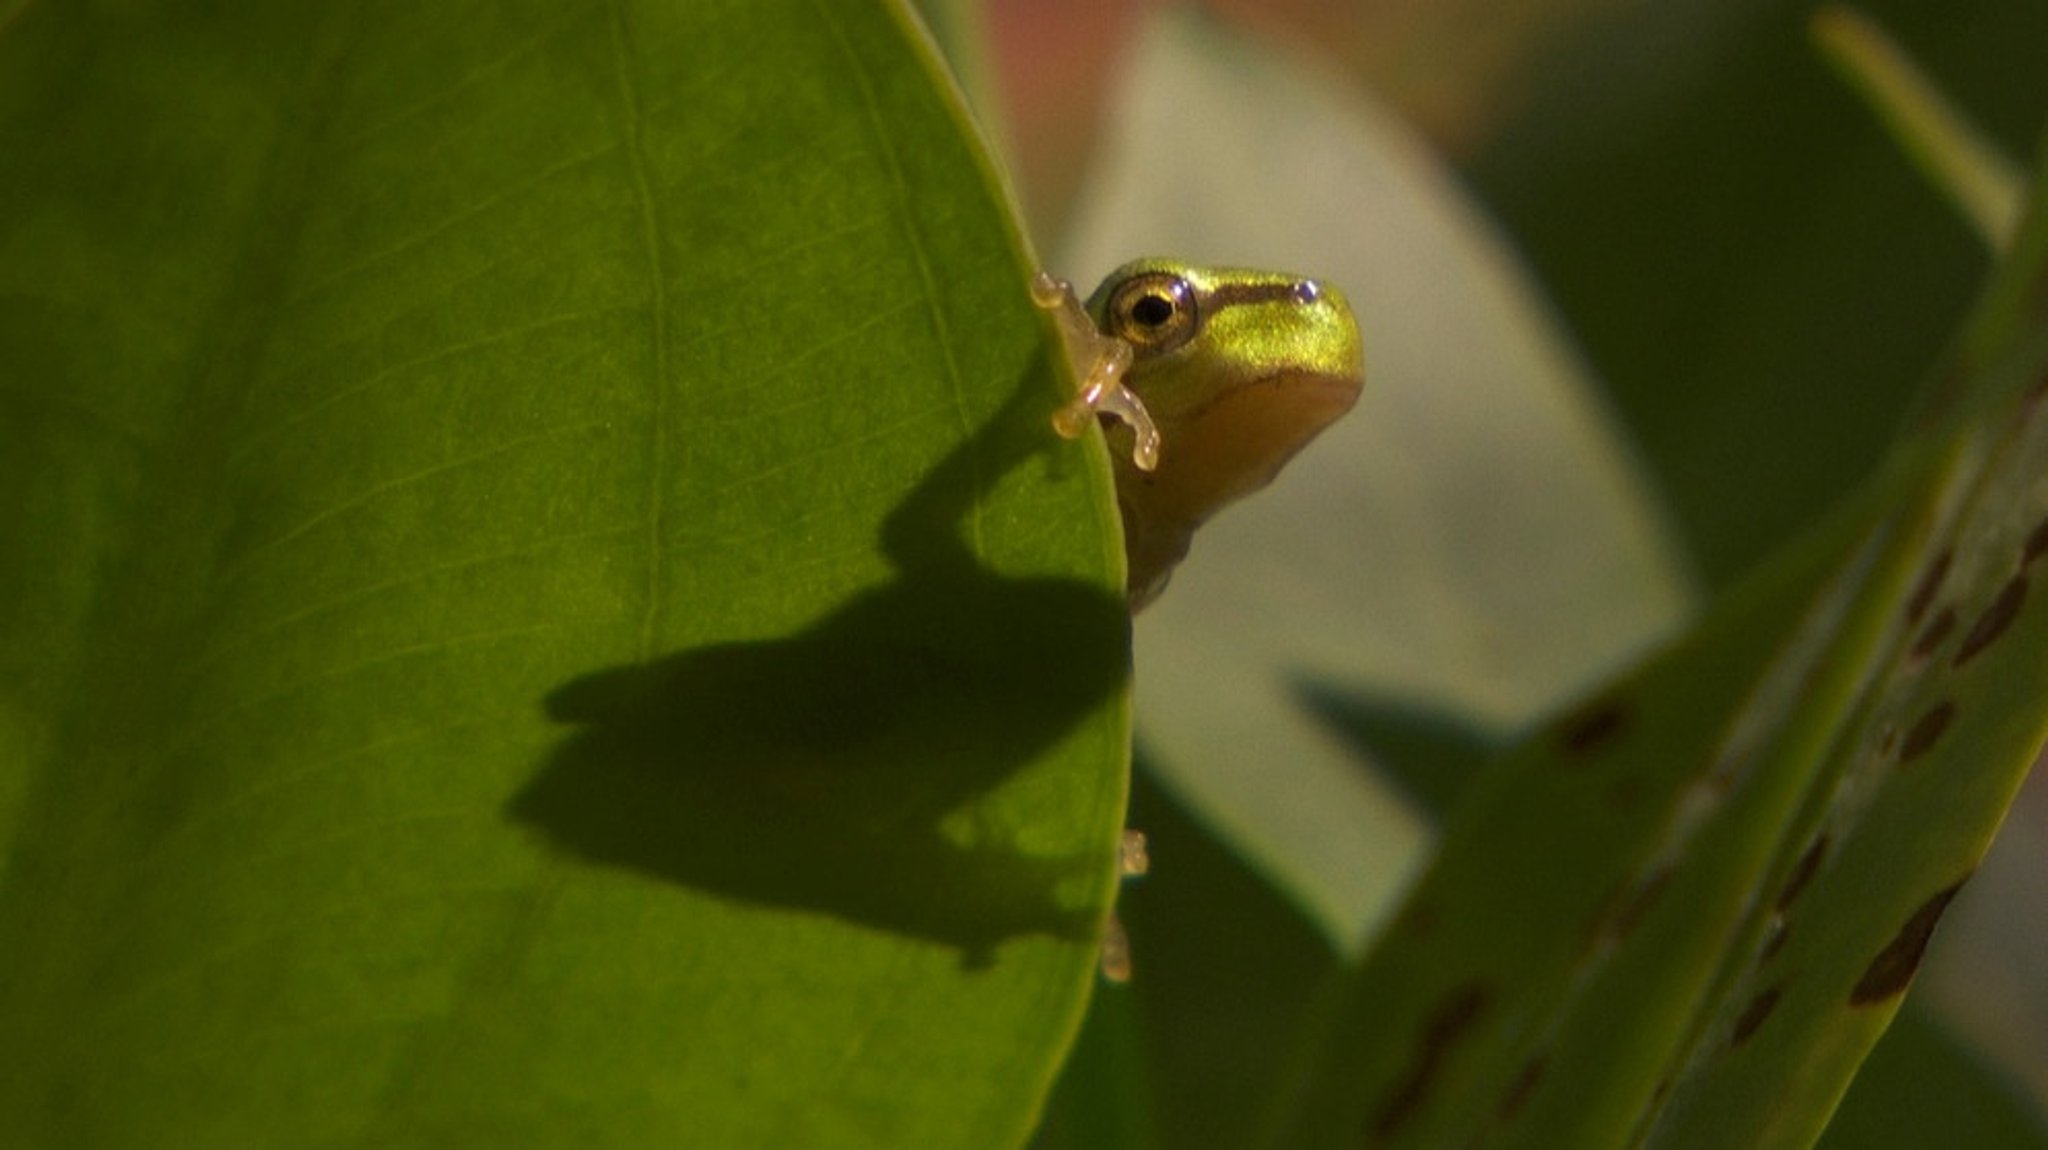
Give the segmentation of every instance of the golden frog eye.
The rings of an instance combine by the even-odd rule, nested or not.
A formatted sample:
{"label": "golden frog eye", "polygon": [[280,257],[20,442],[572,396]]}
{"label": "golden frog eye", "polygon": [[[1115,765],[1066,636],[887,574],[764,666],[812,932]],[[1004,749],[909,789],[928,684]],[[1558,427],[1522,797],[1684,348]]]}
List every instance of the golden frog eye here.
{"label": "golden frog eye", "polygon": [[1117,287],[1110,297],[1107,315],[1111,334],[1127,341],[1141,354],[1159,354],[1181,346],[1193,335],[1198,326],[1195,293],[1185,279],[1169,273],[1155,272],[1136,275]]}

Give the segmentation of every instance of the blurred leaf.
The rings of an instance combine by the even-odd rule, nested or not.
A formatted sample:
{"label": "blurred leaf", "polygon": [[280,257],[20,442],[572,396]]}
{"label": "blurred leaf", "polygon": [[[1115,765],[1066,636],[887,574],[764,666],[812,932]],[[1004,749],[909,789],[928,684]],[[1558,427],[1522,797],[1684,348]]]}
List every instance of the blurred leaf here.
{"label": "blurred leaf", "polygon": [[1893,1150],[1900,1147],[1965,1146],[1975,1150],[2040,1150],[2048,1145],[2048,1129],[1986,1063],[1967,1050],[1916,999],[1905,1006],[1866,1061],[1817,1146],[1822,1150]]}
{"label": "blurred leaf", "polygon": [[1059,395],[1016,234],[945,86],[896,6],[622,0],[612,5],[31,5],[0,36],[0,771],[1,1107],[13,1145],[1014,1145],[1028,1132],[1087,997],[1123,802],[1125,634],[1105,460],[1046,432]]}
{"label": "blurred leaf", "polygon": [[1852,7],[1831,4],[1816,11],[1811,24],[1816,49],[1866,102],[1901,150],[1920,170],[1923,176],[1976,231],[1980,240],[1995,253],[2003,249],[2017,226],[2025,194],[2025,176],[2018,166],[1978,133],[1883,28]]}
{"label": "blurred leaf", "polygon": [[[1988,265],[1982,247],[1812,47],[1806,30],[1814,5],[1790,0],[1755,0],[1745,4],[1637,5],[1581,37],[1532,79],[1525,105],[1470,168],[1476,192],[1506,223],[1584,350],[1663,491],[1704,576],[1721,589],[1796,535],[1864,478],[1882,457],[1912,391],[1964,313]],[[2048,5],[1972,0],[1934,6],[1903,0],[1860,0],[1994,143],[2017,157],[2031,154],[2048,102],[2048,69],[2040,68],[2038,45],[2048,41]]]}
{"label": "blurred leaf", "polygon": [[1163,1145],[1158,1136],[1153,1110],[1154,1092],[1139,1013],[1127,986],[1105,984],[1096,992],[1070,1058],[1064,1065],[1031,1144],[1033,1150],[1090,1150],[1099,1146],[1130,1150]]}
{"label": "blurred leaf", "polygon": [[[977,129],[985,136],[1002,122],[992,111],[997,107],[996,80],[991,64],[983,0],[906,0],[946,62],[946,72],[958,86],[974,116]],[[1000,141],[986,141],[1001,153]]]}
{"label": "blurred leaf", "polygon": [[1434,822],[1440,822],[1466,791],[1468,785],[1498,752],[1500,740],[1491,733],[1475,729],[1468,717],[1397,699],[1378,700],[1310,682],[1298,687],[1300,702],[1356,747],[1361,757],[1375,764],[1386,778],[1398,785],[1404,798]]}
{"label": "blurred leaf", "polygon": [[1246,1146],[1307,1027],[1314,1025],[1318,994],[1337,967],[1338,956],[1307,918],[1150,776],[1141,756],[1129,807],[1132,825],[1146,830],[1154,866],[1150,874],[1127,883],[1118,908],[1133,944],[1134,977],[1128,985],[1098,993],[1075,1058],[1064,1072],[1038,1150],[1060,1147]]}
{"label": "blurred leaf", "polygon": [[2044,1127],[2048,1127],[2048,966],[2040,958],[2048,949],[2048,802],[2048,773],[2037,760],[1982,866],[1945,917],[1912,1001],[1927,1007],[1977,1056],[2028,1097]]}
{"label": "blurred leaf", "polygon": [[1482,1135],[1497,1145],[1806,1146],[1819,1134],[1857,1066],[1896,1009],[1948,900],[1973,871],[2048,729],[2048,614],[2026,608],[2032,567],[2048,552],[2048,427],[2040,384],[2048,365],[2048,182],[2040,182],[2028,229],[1977,313],[1921,430],[1849,507],[1725,601],[1685,640],[1510,754],[1454,815],[1433,868],[1354,982],[1331,1045],[1304,1081],[1281,1144],[1463,1145]]}
{"label": "blurred leaf", "polygon": [[1398,108],[1403,119],[1417,126],[1445,153],[1460,154],[1495,130],[1502,113],[1513,106],[1530,68],[1557,38],[1628,5],[1621,0],[1434,0],[1428,3],[1385,3],[1378,0],[1212,0],[1208,7],[1254,25],[1268,25],[1280,36],[1311,43]]}

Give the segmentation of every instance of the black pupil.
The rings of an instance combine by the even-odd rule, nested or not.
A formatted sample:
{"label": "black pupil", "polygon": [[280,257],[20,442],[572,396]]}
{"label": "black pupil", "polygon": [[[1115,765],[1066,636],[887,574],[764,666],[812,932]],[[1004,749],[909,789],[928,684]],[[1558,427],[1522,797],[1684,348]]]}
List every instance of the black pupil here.
{"label": "black pupil", "polygon": [[1168,322],[1174,315],[1174,305],[1168,298],[1158,295],[1148,295],[1136,301],[1131,307],[1131,316],[1138,323],[1148,327],[1158,327]]}

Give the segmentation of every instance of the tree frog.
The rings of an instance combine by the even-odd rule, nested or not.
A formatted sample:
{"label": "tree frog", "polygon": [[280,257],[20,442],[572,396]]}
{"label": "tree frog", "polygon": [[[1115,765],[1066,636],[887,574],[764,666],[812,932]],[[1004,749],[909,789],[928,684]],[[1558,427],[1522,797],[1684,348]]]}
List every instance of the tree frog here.
{"label": "tree frog", "polygon": [[1187,551],[1194,531],[1224,506],[1267,485],[1294,454],[1352,407],[1362,387],[1363,363],[1359,330],[1342,294],[1316,281],[1286,274],[1193,266],[1164,258],[1128,263],[1110,274],[1083,304],[1068,283],[1041,273],[1033,284],[1034,300],[1055,316],[1082,390],[1052,420],[1060,435],[1077,438],[1093,421],[1107,424],[1128,560],[1127,594],[1134,612],[1156,598]]}

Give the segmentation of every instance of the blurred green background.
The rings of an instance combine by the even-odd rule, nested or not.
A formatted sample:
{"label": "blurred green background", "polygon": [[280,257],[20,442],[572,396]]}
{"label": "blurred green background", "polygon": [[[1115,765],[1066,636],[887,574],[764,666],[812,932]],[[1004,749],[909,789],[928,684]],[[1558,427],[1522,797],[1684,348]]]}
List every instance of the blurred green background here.
{"label": "blurred green background", "polygon": [[[1777,2],[1624,5],[1605,0],[1535,0],[1505,4],[1297,0],[1115,5],[989,0],[979,49],[956,51],[1009,165],[1042,254],[1050,261],[1124,229],[1135,249],[1150,240],[1143,211],[1104,211],[1105,169],[1130,149],[1127,89],[1151,74],[1146,45],[1160,21],[1195,19],[1216,40],[1252,45],[1398,119],[1449,177],[1448,198],[1469,197],[1520,259],[1553,331],[1584,360],[1581,380],[1665,522],[1669,562],[1703,597],[1728,586],[1846,494],[1878,461],[1987,272],[1993,256],[1816,52],[1808,29],[1816,5]],[[1141,976],[1129,990],[1105,992],[1045,1137],[1047,1145],[1111,1127],[1176,1143],[1238,1131],[1259,1093],[1252,1052],[1282,1049],[1315,974],[1351,944],[1290,882],[1243,845],[1227,801],[1190,800],[1176,765],[1139,787],[1131,822],[1155,833],[1159,870],[1126,900]],[[2037,781],[2022,798],[1993,857],[1942,935],[1920,993],[1873,1060],[1830,1138],[1831,1145],[2048,1145],[2048,914],[2048,795]],[[1998,147],[2018,161],[2033,156],[2048,112],[2048,6],[2025,0],[1894,1],[1863,5]],[[1522,716],[1453,700],[1375,764],[1410,781],[1394,805],[1410,814],[1451,792],[1473,749],[1546,709],[1532,699]],[[1122,1043],[1148,1046],[1151,1111],[1106,1113],[1107,1092],[1077,1084],[1119,1062],[1102,1054]],[[1287,227],[1333,245],[1381,211],[1378,187],[1361,187],[1333,214],[1288,207]],[[1195,94],[1179,92],[1194,169],[1229,167]],[[1163,215],[1190,194],[1184,178],[1162,170],[1150,195]],[[1140,626],[1141,739],[1158,743],[1160,720],[1143,709],[1149,650]],[[1365,315],[1370,387],[1399,387],[1381,369]],[[1377,538],[1378,563],[1396,562],[1403,538]],[[963,6],[941,6],[940,28],[961,27]],[[1233,561],[1200,543],[1190,565]],[[1488,465],[1453,452],[1448,468]]]}

